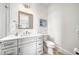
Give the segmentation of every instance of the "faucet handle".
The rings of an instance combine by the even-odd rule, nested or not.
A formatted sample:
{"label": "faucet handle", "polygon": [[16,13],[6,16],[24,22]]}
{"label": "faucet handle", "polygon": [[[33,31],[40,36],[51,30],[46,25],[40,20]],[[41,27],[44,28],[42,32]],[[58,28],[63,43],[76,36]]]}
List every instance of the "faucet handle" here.
{"label": "faucet handle", "polygon": [[26,34],[28,34],[28,31],[26,31]]}
{"label": "faucet handle", "polygon": [[16,31],[15,35],[18,36],[18,33]]}

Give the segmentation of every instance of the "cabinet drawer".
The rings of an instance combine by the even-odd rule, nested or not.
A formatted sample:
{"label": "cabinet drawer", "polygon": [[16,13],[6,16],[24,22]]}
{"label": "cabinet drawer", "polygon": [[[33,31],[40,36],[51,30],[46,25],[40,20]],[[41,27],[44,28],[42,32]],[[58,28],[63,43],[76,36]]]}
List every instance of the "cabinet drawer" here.
{"label": "cabinet drawer", "polygon": [[42,43],[44,42],[42,40],[38,40],[37,43],[37,44]]}
{"label": "cabinet drawer", "polygon": [[13,47],[15,48],[12,48],[1,50],[1,54],[4,55],[17,55],[17,47]]}
{"label": "cabinet drawer", "polygon": [[17,40],[8,40],[10,41],[6,41],[2,42],[1,47],[1,49],[3,49],[11,47],[17,46]]}
{"label": "cabinet drawer", "polygon": [[39,36],[38,35],[37,40],[43,40],[43,36]]}
{"label": "cabinet drawer", "polygon": [[37,49],[37,55],[42,55],[43,53],[43,47],[41,47]]}
{"label": "cabinet drawer", "polygon": [[20,39],[18,41],[18,44],[23,44],[36,41],[36,37],[32,37],[28,38],[30,37],[26,38]]}
{"label": "cabinet drawer", "polygon": [[43,42],[41,41],[37,41],[37,48],[42,47],[43,47]]}

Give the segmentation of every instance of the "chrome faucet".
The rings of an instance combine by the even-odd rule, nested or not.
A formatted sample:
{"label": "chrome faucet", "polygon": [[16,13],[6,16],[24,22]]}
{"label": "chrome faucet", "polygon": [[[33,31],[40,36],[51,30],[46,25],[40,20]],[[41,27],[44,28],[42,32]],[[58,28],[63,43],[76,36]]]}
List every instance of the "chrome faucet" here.
{"label": "chrome faucet", "polygon": [[28,30],[27,32],[26,30],[26,35],[29,34]]}

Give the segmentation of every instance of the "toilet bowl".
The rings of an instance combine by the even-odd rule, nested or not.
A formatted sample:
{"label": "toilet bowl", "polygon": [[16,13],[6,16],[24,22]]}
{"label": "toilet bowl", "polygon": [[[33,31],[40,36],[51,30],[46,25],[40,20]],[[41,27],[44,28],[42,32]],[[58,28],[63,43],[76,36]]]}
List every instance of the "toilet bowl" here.
{"label": "toilet bowl", "polygon": [[48,46],[48,50],[47,53],[53,55],[53,50],[56,46],[57,45],[53,42],[48,40],[45,41],[47,48]]}

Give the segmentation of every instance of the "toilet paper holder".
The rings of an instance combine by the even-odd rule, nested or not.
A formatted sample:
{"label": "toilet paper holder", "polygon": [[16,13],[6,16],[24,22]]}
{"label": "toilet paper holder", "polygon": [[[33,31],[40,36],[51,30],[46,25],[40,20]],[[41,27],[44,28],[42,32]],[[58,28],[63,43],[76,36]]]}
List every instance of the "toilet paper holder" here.
{"label": "toilet paper holder", "polygon": [[76,55],[79,55],[79,48],[74,48],[74,50],[73,50]]}

